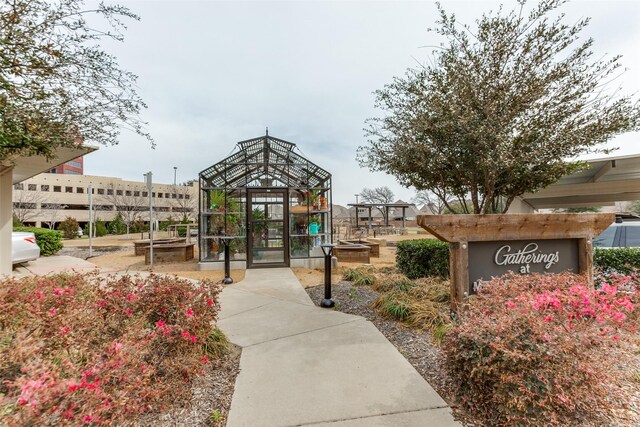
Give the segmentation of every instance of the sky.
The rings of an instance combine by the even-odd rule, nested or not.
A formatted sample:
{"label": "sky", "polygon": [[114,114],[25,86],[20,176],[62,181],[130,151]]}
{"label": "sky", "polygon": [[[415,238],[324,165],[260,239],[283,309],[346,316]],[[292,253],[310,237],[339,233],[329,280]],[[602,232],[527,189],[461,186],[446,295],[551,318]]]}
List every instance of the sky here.
{"label": "sky", "polygon": [[[365,120],[383,114],[374,108],[374,92],[405,72],[429,61],[433,50],[443,39],[427,29],[434,26],[438,11],[433,1],[287,1],[119,1],[141,17],[139,22],[129,21],[124,43],[106,43],[105,49],[116,56],[121,67],[138,75],[138,91],[148,106],[141,116],[156,143],[154,150],[144,138],[124,130],[117,146],[104,146],[85,158],[85,174],[111,176],[142,181],[144,172],[153,171],[154,182],[165,183],[182,182],[197,178],[198,173],[229,155],[237,142],[263,135],[268,126],[270,135],[295,143],[305,157],[332,173],[334,204],[355,203],[355,196],[365,187],[389,186],[397,198],[409,202],[416,190],[404,188],[391,176],[361,168],[356,160],[356,147],[366,145]],[[593,19],[583,34],[594,39],[595,58],[620,54],[625,71],[612,83],[621,87],[623,93],[640,95],[640,1],[574,1],[562,7],[568,24],[588,16]],[[499,2],[442,0],[446,11],[456,14],[458,22],[471,25],[484,12],[497,9]],[[614,155],[640,154],[640,133],[617,136],[608,146],[621,148]],[[517,7],[516,1],[503,1],[505,9]]]}

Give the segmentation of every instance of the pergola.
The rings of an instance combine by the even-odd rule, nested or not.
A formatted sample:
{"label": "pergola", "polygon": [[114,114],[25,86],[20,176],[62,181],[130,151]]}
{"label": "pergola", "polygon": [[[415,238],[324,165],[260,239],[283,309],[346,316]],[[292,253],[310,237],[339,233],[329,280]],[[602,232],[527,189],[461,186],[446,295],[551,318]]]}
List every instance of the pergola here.
{"label": "pergola", "polygon": [[200,212],[199,219],[200,263],[214,263],[223,261],[223,244],[230,245],[235,268],[268,267],[298,265],[297,260],[322,257],[321,244],[331,243],[331,174],[298,153],[295,144],[269,135],[268,130],[264,136],[239,142],[231,155],[200,173]]}
{"label": "pergola", "polygon": [[389,209],[394,208],[402,208],[402,226],[405,227],[406,209],[412,205],[408,203],[357,203],[353,204],[349,204],[347,205],[356,208],[356,227],[359,227],[359,218],[358,209],[361,208],[368,209],[368,228],[371,229],[372,227],[372,223],[371,219],[372,215],[372,209],[378,209],[385,212],[384,213],[385,226],[389,227]]}

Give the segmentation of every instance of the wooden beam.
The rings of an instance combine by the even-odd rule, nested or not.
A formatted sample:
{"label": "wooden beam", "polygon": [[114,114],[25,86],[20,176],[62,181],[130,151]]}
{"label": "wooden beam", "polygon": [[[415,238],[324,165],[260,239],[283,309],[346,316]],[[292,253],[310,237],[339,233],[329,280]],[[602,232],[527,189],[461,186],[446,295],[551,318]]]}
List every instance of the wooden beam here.
{"label": "wooden beam", "polygon": [[450,245],[450,276],[451,308],[454,310],[459,310],[458,304],[463,303],[468,296],[469,278],[468,269],[469,265],[468,252],[468,242],[452,242]]}
{"label": "wooden beam", "polygon": [[594,183],[597,182],[612,169],[616,167],[616,161],[614,160],[610,160],[605,163],[596,173],[591,179],[590,182]]}
{"label": "wooden beam", "polygon": [[583,238],[597,236],[615,221],[615,213],[580,213],[578,214],[510,214],[488,215],[419,215],[417,219],[420,226],[441,240],[449,242],[455,242],[542,239]]}

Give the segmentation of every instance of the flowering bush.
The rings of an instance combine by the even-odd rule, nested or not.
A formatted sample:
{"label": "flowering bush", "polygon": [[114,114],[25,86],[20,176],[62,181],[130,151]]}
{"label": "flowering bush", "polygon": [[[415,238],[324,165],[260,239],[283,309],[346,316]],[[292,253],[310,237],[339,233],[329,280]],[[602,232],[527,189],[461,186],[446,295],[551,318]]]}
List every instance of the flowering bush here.
{"label": "flowering bush", "polygon": [[628,338],[636,325],[628,316],[635,316],[638,299],[637,289],[628,287],[626,279],[620,278],[609,283],[602,283],[600,289],[591,288],[585,278],[567,273],[560,275],[507,275],[486,283],[475,298],[471,299],[467,310],[460,313],[460,319],[444,338],[443,350],[446,357],[446,367],[456,385],[460,401],[471,410],[481,415],[492,425],[574,425],[580,423],[579,416],[597,417],[606,414],[613,405],[620,403],[620,396],[609,376],[609,368],[613,363],[606,350],[618,345],[620,340]]}
{"label": "flowering bush", "polygon": [[216,356],[220,334],[213,325],[219,311],[218,298],[220,287],[206,280],[198,284],[175,277],[152,275],[146,277],[81,275],[75,274],[4,280],[0,284],[0,412],[4,415],[3,423],[19,425],[45,424],[118,423],[135,418],[138,414],[160,410],[168,403],[180,402],[189,396],[191,379],[202,370],[209,359]]}

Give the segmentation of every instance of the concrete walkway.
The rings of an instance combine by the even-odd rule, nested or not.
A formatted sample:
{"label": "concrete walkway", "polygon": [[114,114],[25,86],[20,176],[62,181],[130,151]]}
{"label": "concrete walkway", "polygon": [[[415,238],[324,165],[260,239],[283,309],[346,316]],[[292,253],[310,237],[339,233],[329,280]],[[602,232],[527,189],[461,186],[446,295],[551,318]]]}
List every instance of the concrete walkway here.
{"label": "concrete walkway", "polygon": [[55,255],[54,256],[42,257],[30,262],[19,264],[15,266],[12,275],[17,278],[36,275],[43,275],[74,271],[84,273],[95,270],[98,268],[95,264],[76,257]]}
{"label": "concrete walkway", "polygon": [[221,314],[218,324],[232,342],[243,347],[240,365],[227,426],[292,426],[303,425],[328,426],[457,426],[446,403],[441,398],[373,324],[361,317],[319,308],[314,305],[290,269],[247,270],[244,281],[225,288],[221,296]]}

